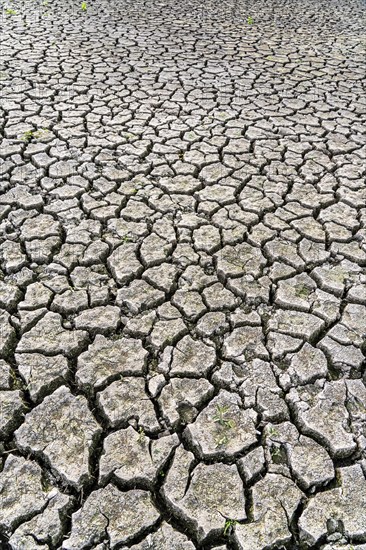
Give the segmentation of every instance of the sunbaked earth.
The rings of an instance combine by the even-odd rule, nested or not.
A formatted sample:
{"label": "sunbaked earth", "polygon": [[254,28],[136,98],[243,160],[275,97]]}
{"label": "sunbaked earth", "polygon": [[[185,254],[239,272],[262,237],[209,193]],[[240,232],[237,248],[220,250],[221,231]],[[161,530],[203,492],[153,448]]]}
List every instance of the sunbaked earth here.
{"label": "sunbaked earth", "polygon": [[2,7],[1,91],[0,302],[0,548],[15,550],[179,550],[366,549],[366,413],[365,334],[366,330],[365,43],[365,0],[311,1],[89,0],[83,3],[64,0],[7,0]]}

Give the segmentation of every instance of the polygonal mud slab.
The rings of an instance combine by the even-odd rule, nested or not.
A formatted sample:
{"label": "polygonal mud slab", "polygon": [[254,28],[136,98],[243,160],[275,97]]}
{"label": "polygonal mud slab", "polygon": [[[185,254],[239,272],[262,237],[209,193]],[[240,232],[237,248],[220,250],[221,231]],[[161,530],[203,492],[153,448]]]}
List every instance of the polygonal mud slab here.
{"label": "polygonal mud slab", "polygon": [[57,355],[52,357],[47,357],[40,353],[32,354],[16,354],[15,357],[19,371],[25,382],[31,398],[34,402],[38,402],[41,398],[50,393],[59,386],[64,384],[69,373],[69,368],[66,358],[61,355]]}
{"label": "polygonal mud slab", "polygon": [[326,534],[330,523],[336,527],[341,528],[346,536],[356,540],[365,537],[366,533],[366,519],[365,515],[366,501],[366,481],[364,472],[359,464],[338,469],[337,487],[326,492],[319,493],[310,499],[305,509],[301,515],[299,521],[301,540],[309,544],[316,544],[320,537]]}
{"label": "polygonal mud slab", "polygon": [[90,412],[86,399],[82,396],[74,397],[68,388],[62,386],[51,395],[45,398],[43,402],[26,415],[25,421],[15,433],[15,438],[19,448],[26,452],[30,452],[45,459],[57,476],[67,483],[79,488],[90,479],[91,474],[89,460],[96,441],[101,432],[101,428]]}
{"label": "polygonal mud slab", "polygon": [[10,454],[6,459],[6,461],[0,476],[0,489],[2,497],[0,528],[7,534],[14,530],[18,525],[35,517],[41,518],[37,515],[42,513],[47,506],[53,507],[50,502],[54,499],[65,504],[69,499],[61,495],[56,487],[49,486],[45,486],[42,469],[36,462]]}
{"label": "polygonal mud slab", "polygon": [[106,418],[109,425],[113,427],[121,426],[128,423],[131,420],[136,420],[143,429],[150,432],[158,430],[160,426],[157,420],[153,404],[145,392],[145,379],[138,377],[128,377],[112,383],[104,390],[97,394],[97,403],[101,411]]}
{"label": "polygonal mud slab", "polygon": [[58,493],[53,490],[54,495],[50,499],[46,507],[37,515],[28,521],[25,522],[17,528],[10,538],[9,543],[12,549],[27,549],[25,548],[44,549],[48,547],[46,545],[51,544],[55,546],[60,544],[63,534],[63,529],[72,505],[73,500],[70,496]]}
{"label": "polygonal mud slab", "polygon": [[294,411],[295,417],[303,432],[317,439],[329,448],[330,454],[336,457],[343,457],[351,455],[355,450],[357,446],[354,435],[349,426],[349,413],[346,406],[347,390],[344,381],[341,380],[332,382],[321,382],[317,385],[308,385],[291,390],[288,396],[288,400]]}
{"label": "polygonal mud slab", "polygon": [[155,532],[148,535],[141,543],[131,546],[131,550],[148,550],[156,548],[163,550],[173,549],[176,550],[194,550],[195,547],[193,543],[189,541],[185,535],[175,530],[167,523],[163,522],[160,528]]}
{"label": "polygonal mud slab", "polygon": [[239,520],[246,518],[244,492],[238,472],[234,465],[227,465],[220,463],[210,465],[200,464],[191,472],[193,454],[179,447],[176,451],[172,467],[169,471],[161,491],[172,510],[183,518],[195,531],[200,540],[211,534],[222,534],[226,519]]}
{"label": "polygonal mud slab", "polygon": [[130,483],[134,486],[140,482],[143,486],[151,486],[156,479],[171,454],[172,450],[179,444],[179,440],[176,434],[169,436],[162,437],[156,440],[150,440],[144,433],[141,428],[138,433],[130,426],[128,429],[116,431],[105,438],[103,446],[103,452],[100,459],[99,480],[103,483],[110,478],[112,474],[121,482]]}
{"label": "polygonal mud slab", "polygon": [[178,342],[174,349],[170,367],[170,372],[172,376],[206,376],[215,364],[216,360],[216,353],[214,348],[207,345],[198,340],[193,340],[190,336],[186,336]]}
{"label": "polygonal mud slab", "polygon": [[88,333],[84,331],[70,331],[63,328],[61,316],[57,313],[48,312],[36,325],[23,335],[17,347],[17,353],[27,352],[28,353],[33,352],[53,354],[65,353],[68,356],[71,356],[78,352],[88,341]]}
{"label": "polygonal mud slab", "polygon": [[255,485],[253,489],[253,522],[244,525],[239,524],[235,526],[235,533],[239,546],[243,550],[249,550],[256,546],[262,548],[276,544],[284,544],[290,541],[292,535],[289,529],[289,522],[300,503],[305,497],[294,483],[289,479],[281,475],[271,474],[267,474],[264,478]]}
{"label": "polygonal mud slab", "polygon": [[205,379],[176,378],[172,378],[169,383],[162,388],[158,401],[161,408],[163,417],[168,421],[171,426],[175,427],[179,422],[186,423],[193,421],[198,412],[199,408],[211,397],[214,392],[214,386]]}
{"label": "polygonal mud slab", "polygon": [[238,395],[222,390],[220,392],[198,416],[194,423],[188,425],[184,433],[192,448],[196,450],[202,458],[208,458],[231,457],[247,449],[257,441],[256,423],[257,415],[253,409],[244,409]]}
{"label": "polygonal mud slab", "polygon": [[142,375],[145,369],[148,353],[143,347],[139,340],[123,338],[114,340],[111,340],[102,335],[97,335],[92,343],[85,352],[78,357],[78,361],[76,375],[76,379],[80,386],[88,390],[96,389],[108,382],[114,380],[120,375]]}
{"label": "polygonal mud slab", "polygon": [[26,406],[22,398],[22,393],[18,390],[11,391],[12,390],[0,391],[0,437],[6,437],[21,423],[22,414],[25,412]]}
{"label": "polygonal mud slab", "polygon": [[266,443],[270,450],[272,462],[280,464],[282,461],[282,450],[285,452],[286,460],[292,475],[301,488],[308,489],[313,486],[323,486],[330,482],[335,476],[335,472],[333,463],[326,449],[310,438],[299,434],[294,425],[289,422],[279,424],[268,424],[265,429]]}
{"label": "polygonal mud slab", "polygon": [[157,522],[159,515],[152,503],[149,492],[140,490],[134,490],[122,492],[112,485],[108,485],[106,488],[100,489],[91,493],[80,510],[74,513],[72,517],[72,524],[70,537],[62,543],[62,548],[66,550],[98,544],[107,536],[112,549],[118,547],[122,544],[131,542],[137,535],[141,535],[146,532]]}

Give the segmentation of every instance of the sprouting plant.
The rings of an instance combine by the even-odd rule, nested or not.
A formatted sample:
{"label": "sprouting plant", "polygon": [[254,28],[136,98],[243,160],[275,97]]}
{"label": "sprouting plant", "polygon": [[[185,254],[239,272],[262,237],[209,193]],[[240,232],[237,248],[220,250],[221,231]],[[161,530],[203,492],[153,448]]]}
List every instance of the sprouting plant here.
{"label": "sprouting plant", "polygon": [[17,13],[17,11],[13,9],[9,8],[8,7],[5,11],[6,14],[9,15],[16,15]]}
{"label": "sprouting plant", "polygon": [[217,405],[216,412],[214,416],[213,417],[214,422],[216,422],[221,426],[231,429],[235,427],[235,421],[231,419],[226,417],[227,412],[228,412],[230,407]]}
{"label": "sprouting plant", "polygon": [[48,133],[47,129],[42,128],[40,129],[35,131],[29,130],[23,133],[22,140],[28,142],[32,140],[33,139],[40,139],[44,137]]}
{"label": "sprouting plant", "polygon": [[41,484],[44,491],[46,492],[50,492],[53,488],[52,484],[51,484],[49,479],[47,479],[44,475],[41,480]]}
{"label": "sprouting plant", "polygon": [[42,4],[43,6],[47,6],[49,4],[48,0],[44,0]]}
{"label": "sprouting plant", "polygon": [[142,444],[144,440],[145,434],[144,430],[142,426],[141,425],[138,431],[139,435],[138,437],[138,441],[141,445]]}
{"label": "sprouting plant", "polygon": [[220,447],[225,445],[228,443],[229,439],[227,434],[219,434],[221,435],[216,436],[214,440],[217,447]]}
{"label": "sprouting plant", "polygon": [[237,520],[230,519],[226,519],[224,527],[223,535],[226,536],[231,532],[234,526],[238,523]]}
{"label": "sprouting plant", "polygon": [[247,20],[247,23],[250,25],[254,24],[252,23],[254,22],[252,17],[250,15]]}
{"label": "sprouting plant", "polygon": [[311,293],[311,289],[303,285],[298,285],[296,286],[295,287],[295,295],[298,297],[303,298],[307,298]]}
{"label": "sprouting plant", "polygon": [[122,245],[123,244],[128,243],[132,241],[131,237],[128,235],[123,235],[121,238]]}
{"label": "sprouting plant", "polygon": [[279,433],[275,427],[271,426],[268,430],[268,431],[269,436],[275,436],[275,437],[279,435]]}
{"label": "sprouting plant", "polygon": [[134,138],[135,137],[136,137],[135,135],[130,133],[125,132],[122,134],[124,138],[128,141]]}
{"label": "sprouting plant", "polygon": [[272,447],[271,451],[271,455],[273,458],[276,457],[280,457],[281,455],[281,451],[280,447]]}
{"label": "sprouting plant", "polygon": [[84,1],[81,3],[81,7],[82,11],[87,11],[87,3],[88,2]]}
{"label": "sprouting plant", "polygon": [[24,141],[28,141],[27,142],[31,140],[33,136],[34,132],[31,130],[24,132],[21,139]]}

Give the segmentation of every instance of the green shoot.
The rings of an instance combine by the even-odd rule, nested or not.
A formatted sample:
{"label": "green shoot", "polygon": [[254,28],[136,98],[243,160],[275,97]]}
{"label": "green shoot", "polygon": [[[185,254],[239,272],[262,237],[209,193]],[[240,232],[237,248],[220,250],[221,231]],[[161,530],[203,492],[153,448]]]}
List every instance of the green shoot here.
{"label": "green shoot", "polygon": [[225,536],[229,535],[233,528],[238,522],[235,520],[231,519],[227,519],[225,522],[224,529],[224,533],[223,531],[224,536]]}
{"label": "green shoot", "polygon": [[235,421],[231,419],[226,417],[226,415],[230,407],[217,405],[217,411],[213,417],[214,422],[216,422],[222,426],[223,426],[230,429],[235,427]]}

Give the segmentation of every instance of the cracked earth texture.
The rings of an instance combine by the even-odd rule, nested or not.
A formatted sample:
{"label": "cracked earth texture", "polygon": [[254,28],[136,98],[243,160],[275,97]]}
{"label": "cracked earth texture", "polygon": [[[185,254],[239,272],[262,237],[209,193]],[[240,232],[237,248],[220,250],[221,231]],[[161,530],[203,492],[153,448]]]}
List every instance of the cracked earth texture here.
{"label": "cracked earth texture", "polygon": [[82,5],[61,0],[41,2],[14,0],[3,5],[1,70],[0,323],[0,548],[6,550],[105,550],[109,549],[162,550],[366,549],[366,396],[365,351],[366,299],[365,76],[365,1],[206,1],[98,0]]}

